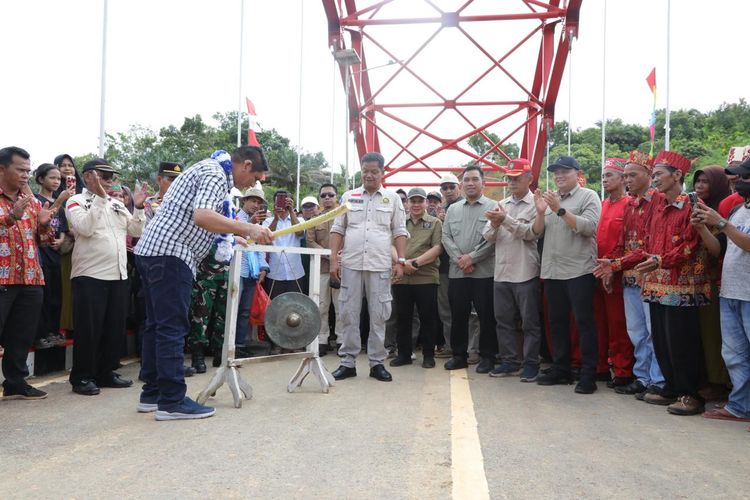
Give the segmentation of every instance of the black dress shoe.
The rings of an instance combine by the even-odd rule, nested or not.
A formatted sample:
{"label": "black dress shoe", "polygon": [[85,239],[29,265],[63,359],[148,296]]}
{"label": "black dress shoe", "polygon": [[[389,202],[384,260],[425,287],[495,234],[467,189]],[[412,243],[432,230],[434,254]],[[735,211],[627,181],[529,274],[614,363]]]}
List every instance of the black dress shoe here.
{"label": "black dress shoe", "polygon": [[90,380],[83,380],[77,384],[73,384],[72,389],[75,393],[88,396],[97,395],[100,393],[100,390],[94,382]]}
{"label": "black dress shoe", "polygon": [[468,366],[467,359],[462,356],[454,356],[445,363],[444,368],[448,370],[453,370],[467,368]]}
{"label": "black dress shoe", "polygon": [[380,381],[389,382],[393,380],[391,375],[382,364],[373,366],[370,370],[370,377],[374,378]]}
{"label": "black dress shoe", "polygon": [[397,357],[390,361],[389,365],[393,367],[397,367],[412,364],[412,360],[411,357],[407,358],[403,358]]}
{"label": "black dress shoe", "polygon": [[626,395],[632,395],[647,391],[646,388],[638,379],[630,384],[622,386],[618,386],[614,388],[616,393]]}
{"label": "black dress shoe", "polygon": [[342,380],[347,378],[356,377],[357,375],[356,368],[352,367],[347,367],[341,364],[332,374],[335,380]]}
{"label": "black dress shoe", "polygon": [[133,381],[122,377],[118,373],[113,373],[109,378],[101,379],[96,381],[96,385],[101,388],[101,387],[110,388],[125,388],[129,387],[133,385]]}
{"label": "black dress shoe", "polygon": [[188,378],[193,376],[197,373],[196,369],[191,366],[185,366],[184,369],[184,377]]}
{"label": "black dress shoe", "polygon": [[615,388],[628,385],[632,382],[633,378],[631,377],[617,377],[617,376],[609,380],[606,384],[608,388]]}
{"label": "black dress shoe", "polygon": [[543,373],[538,376],[536,381],[538,385],[548,386],[555,385],[570,385],[573,381],[571,376],[562,374],[554,370],[551,370],[547,373]]}
{"label": "black dress shoe", "polygon": [[582,380],[575,386],[575,392],[579,394],[593,394],[597,389],[597,384],[593,381],[586,380]]}
{"label": "black dress shoe", "polygon": [[326,344],[319,344],[318,349],[319,358],[325,356],[328,352],[328,345]]}
{"label": "black dress shoe", "polygon": [[434,368],[435,366],[435,361],[434,357],[426,357],[423,359],[422,366],[424,368]]}
{"label": "black dress shoe", "polygon": [[476,373],[486,374],[493,370],[494,366],[494,362],[492,358],[487,357],[483,357],[479,363],[476,368]]}

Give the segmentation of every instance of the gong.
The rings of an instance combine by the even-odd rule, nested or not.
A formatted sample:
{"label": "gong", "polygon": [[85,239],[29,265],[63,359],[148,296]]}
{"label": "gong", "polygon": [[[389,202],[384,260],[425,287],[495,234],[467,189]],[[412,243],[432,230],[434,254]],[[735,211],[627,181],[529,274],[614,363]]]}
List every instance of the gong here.
{"label": "gong", "polygon": [[266,309],[265,324],[266,333],[275,344],[286,349],[299,349],[304,348],[316,339],[320,331],[321,323],[318,305],[309,296],[296,292],[288,292],[279,295],[272,300]]}

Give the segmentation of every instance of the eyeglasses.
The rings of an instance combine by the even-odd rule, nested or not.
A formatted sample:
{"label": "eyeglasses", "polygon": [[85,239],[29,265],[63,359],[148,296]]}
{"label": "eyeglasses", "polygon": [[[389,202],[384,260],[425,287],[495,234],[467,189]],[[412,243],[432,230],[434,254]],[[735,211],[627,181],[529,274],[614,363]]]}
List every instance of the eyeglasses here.
{"label": "eyeglasses", "polygon": [[322,193],[318,196],[320,196],[320,198],[333,198],[337,195],[334,193]]}
{"label": "eyeglasses", "polygon": [[301,206],[303,207],[301,208],[306,209],[311,209],[315,208],[316,205],[312,204],[306,204]]}
{"label": "eyeglasses", "polygon": [[457,185],[455,184],[445,184],[440,186],[440,190],[443,191],[451,191],[457,189]]}

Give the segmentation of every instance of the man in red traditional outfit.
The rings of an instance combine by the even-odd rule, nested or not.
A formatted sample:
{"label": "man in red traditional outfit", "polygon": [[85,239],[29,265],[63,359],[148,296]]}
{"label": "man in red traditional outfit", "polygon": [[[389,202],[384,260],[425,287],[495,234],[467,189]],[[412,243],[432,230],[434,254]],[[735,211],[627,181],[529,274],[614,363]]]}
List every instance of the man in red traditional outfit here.
{"label": "man in red traditional outfit", "polygon": [[[594,308],[598,342],[598,352],[597,373],[608,373],[611,358],[614,370],[614,377],[607,385],[612,388],[629,385],[633,377],[633,347],[628,336],[626,324],[621,277],[618,272],[614,279],[610,279],[599,282],[594,291]],[[625,158],[611,158],[606,160],[602,173],[602,184],[604,191],[610,196],[602,202],[602,211],[600,221],[597,227],[597,235],[598,257],[601,258],[612,253],[622,234],[624,219],[624,213],[630,199],[625,192],[624,176]]]}
{"label": "man in red traditional outfit", "polygon": [[651,221],[642,262],[634,267],[635,271],[646,273],[643,285],[643,298],[649,305],[655,354],[665,378],[665,384],[660,393],[645,395],[646,403],[668,406],[669,413],[680,415],[692,415],[702,413],[705,404],[698,392],[703,361],[698,307],[709,303],[711,290],[705,268],[706,252],[694,227],[690,222],[693,207],[682,189],[682,182],[691,165],[690,160],[672,151],[663,151],[657,155],[652,176],[655,186],[665,197],[657,202]]}
{"label": "man in red traditional outfit", "polygon": [[[623,227],[617,244],[611,252],[606,253],[606,259],[600,259],[594,274],[604,280],[620,281],[620,270],[621,277],[627,329],[634,351],[635,362],[633,369],[636,380],[630,384],[616,387],[615,391],[620,394],[633,395],[641,401],[647,393],[659,393],[664,383],[664,378],[655,355],[652,341],[649,305],[641,299],[642,275],[632,269],[643,259],[643,251],[652,215],[663,195],[651,186],[651,175],[653,163],[648,154],[637,151],[632,151],[624,169],[625,181],[630,195],[623,216]],[[618,273],[616,277],[611,276],[613,272]]]}

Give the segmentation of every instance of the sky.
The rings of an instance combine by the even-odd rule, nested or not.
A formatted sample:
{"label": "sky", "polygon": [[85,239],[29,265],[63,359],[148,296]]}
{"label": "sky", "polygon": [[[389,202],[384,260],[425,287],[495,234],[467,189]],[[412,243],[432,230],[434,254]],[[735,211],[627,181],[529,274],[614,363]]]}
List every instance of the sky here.
{"label": "sky", "polygon": [[[105,121],[107,133],[126,131],[133,123],[153,128],[182,123],[183,117],[201,114],[207,121],[214,112],[237,109],[245,95],[254,101],[262,128],[274,128],[308,152],[320,151],[336,165],[345,163],[344,88],[328,47],[327,22],[320,0],[245,0],[242,84],[240,89],[240,0],[108,0],[108,20]],[[750,68],[740,48],[746,46],[740,27],[750,16],[750,1],[716,0],[709,5],[697,0],[671,1],[671,37],[670,86],[667,94],[667,0],[583,0],[578,35],[556,105],[556,122],[570,118],[574,129],[590,127],[603,118],[603,105],[608,119],[621,118],[627,123],[647,124],[653,101],[644,79],[653,67],[657,68],[658,107],[665,107],[668,95],[671,109],[693,108],[706,112],[726,103],[750,98]],[[78,155],[97,151],[99,131],[103,0],[8,0],[0,2],[3,42],[0,54],[6,68],[0,82],[0,144],[24,147],[32,154],[32,166],[48,161],[61,152]],[[445,30],[414,63],[414,68],[437,79],[448,94],[462,88],[487,61],[473,54],[455,31]],[[435,28],[415,27],[405,31],[383,29],[380,34],[397,57],[404,58]],[[419,100],[426,92],[406,80],[383,94],[383,99],[408,98]],[[537,56],[527,47],[514,56],[515,71],[529,79]],[[389,7],[395,15],[419,14],[426,4],[420,0],[397,0]],[[504,83],[488,78],[483,87],[474,90],[477,100],[494,94],[512,95]],[[473,32],[479,38],[498,47],[516,41],[517,33]],[[494,7],[518,10],[517,0],[477,0],[476,11]],[[370,70],[373,83],[383,82],[398,69],[398,64]],[[386,64],[391,57],[373,48],[367,53],[370,67]],[[436,4],[447,8],[458,0],[435,0]],[[447,134],[456,122],[438,124]],[[452,157],[434,159],[450,165]],[[386,157],[395,149],[384,145]],[[413,111],[416,122],[423,118]]]}

